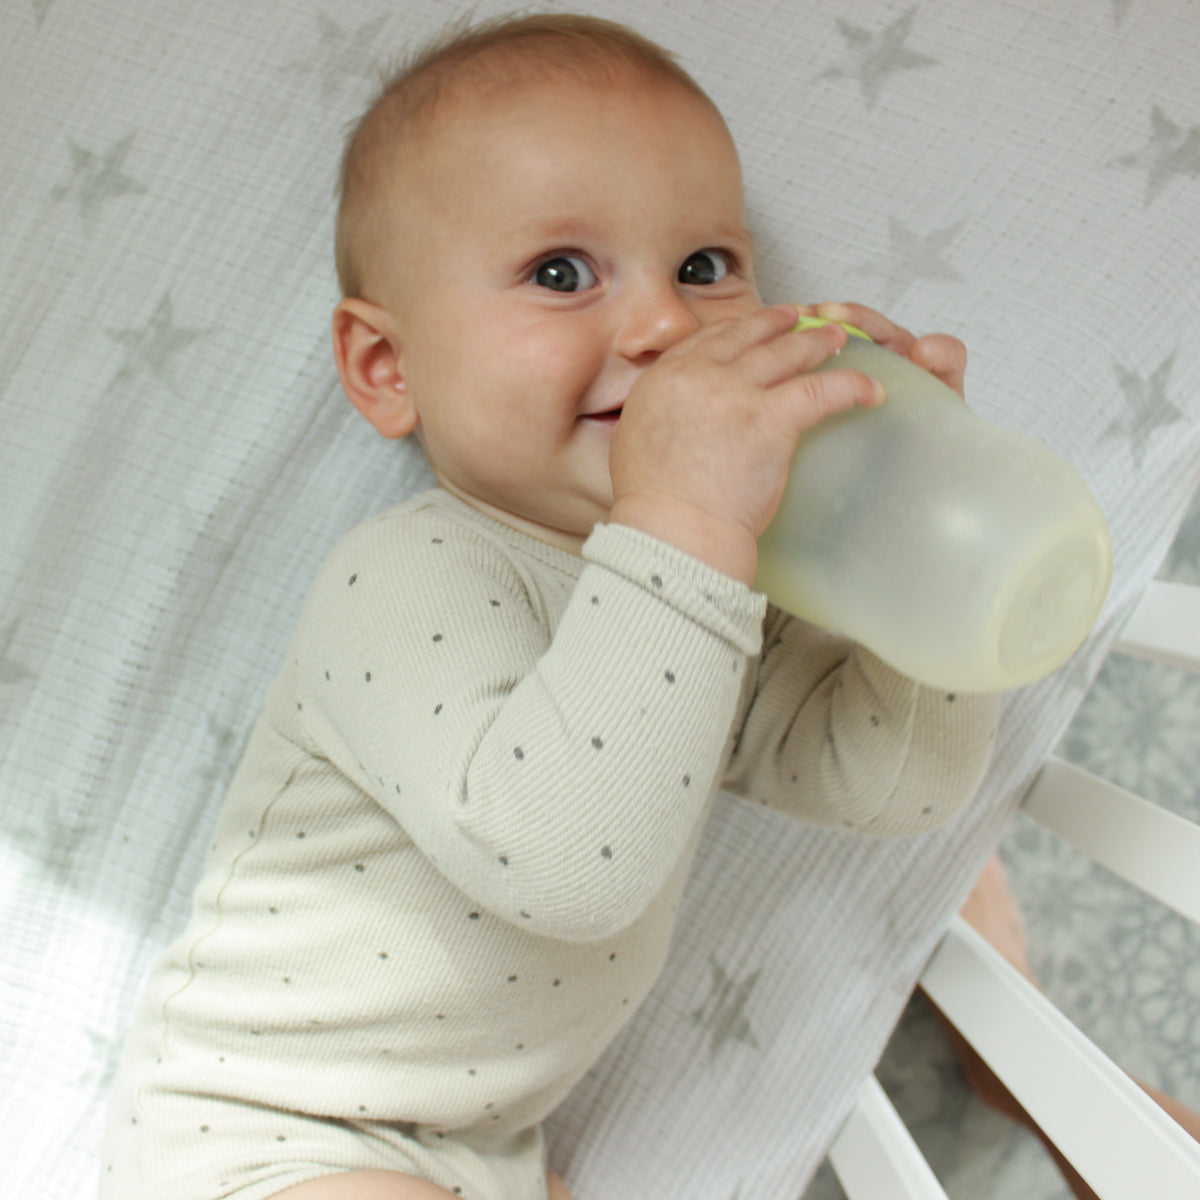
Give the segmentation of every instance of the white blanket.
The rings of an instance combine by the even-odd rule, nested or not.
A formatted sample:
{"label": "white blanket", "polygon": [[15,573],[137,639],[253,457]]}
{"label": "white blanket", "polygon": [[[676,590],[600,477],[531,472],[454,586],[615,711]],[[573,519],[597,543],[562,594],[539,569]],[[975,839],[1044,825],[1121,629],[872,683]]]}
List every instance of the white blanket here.
{"label": "white blanket", "polygon": [[[417,450],[380,441],[341,398],[329,351],[333,185],[341,139],[387,61],[464,9],[438,0],[13,0],[0,13],[0,1055],[0,1186],[6,1195],[64,1200],[92,1194],[109,1074],[146,963],[181,925],[219,802],[318,562],[339,535],[361,518],[430,481]],[[806,0],[595,0],[586,10],[628,21],[677,51],[725,111],[742,149],[766,299],[862,299],[915,329],[957,333],[972,350],[967,396],[981,414],[1040,437],[1080,468],[1108,513],[1118,558],[1113,593],[1092,639],[1057,676],[1011,697],[993,770],[964,817],[935,837],[885,844],[809,829],[728,799],[710,824],[669,969],[646,1007],[553,1122],[553,1158],[580,1200],[797,1197],[880,1052],[920,969],[1036,768],[1065,727],[1121,622],[1161,559],[1200,473],[1200,71],[1200,9],[1190,0],[1091,0],[821,4]]]}

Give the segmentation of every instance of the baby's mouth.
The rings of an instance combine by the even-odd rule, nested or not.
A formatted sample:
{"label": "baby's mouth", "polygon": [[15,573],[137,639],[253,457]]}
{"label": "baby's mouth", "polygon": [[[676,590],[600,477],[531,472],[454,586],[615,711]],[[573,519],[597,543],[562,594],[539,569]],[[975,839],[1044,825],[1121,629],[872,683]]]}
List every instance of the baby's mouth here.
{"label": "baby's mouth", "polygon": [[608,426],[615,426],[619,419],[623,410],[623,406],[619,405],[611,409],[600,412],[584,414],[584,419]]}

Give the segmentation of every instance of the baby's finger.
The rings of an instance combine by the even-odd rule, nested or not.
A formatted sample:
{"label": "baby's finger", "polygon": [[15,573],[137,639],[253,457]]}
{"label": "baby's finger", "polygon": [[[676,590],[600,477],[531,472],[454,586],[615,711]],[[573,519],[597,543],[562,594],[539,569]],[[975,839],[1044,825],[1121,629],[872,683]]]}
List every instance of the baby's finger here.
{"label": "baby's finger", "polygon": [[868,307],[856,304],[827,302],[817,306],[817,315],[828,319],[855,325],[869,335],[873,341],[907,358],[916,339],[910,331],[897,325],[882,314]]}
{"label": "baby's finger", "polygon": [[773,401],[785,405],[785,420],[793,433],[798,435],[827,417],[857,407],[875,407],[882,403],[885,395],[882,385],[861,372],[849,369],[835,369],[801,375],[792,380],[773,389],[771,393]]}
{"label": "baby's finger", "polygon": [[915,340],[908,357],[917,365],[928,371],[957,392],[960,396],[964,394],[964,380],[967,361],[967,349],[959,339],[947,334],[931,334]]}
{"label": "baby's finger", "polygon": [[790,327],[780,335],[751,347],[741,358],[739,365],[758,386],[768,388],[792,379],[805,372],[814,371],[840,350],[849,336],[838,323],[799,330]]}
{"label": "baby's finger", "polygon": [[766,342],[778,337],[794,327],[800,316],[796,306],[786,304],[758,309],[747,316],[727,321],[718,321],[704,327],[672,349],[668,354],[682,353],[703,344],[705,351],[714,362],[729,363]]}

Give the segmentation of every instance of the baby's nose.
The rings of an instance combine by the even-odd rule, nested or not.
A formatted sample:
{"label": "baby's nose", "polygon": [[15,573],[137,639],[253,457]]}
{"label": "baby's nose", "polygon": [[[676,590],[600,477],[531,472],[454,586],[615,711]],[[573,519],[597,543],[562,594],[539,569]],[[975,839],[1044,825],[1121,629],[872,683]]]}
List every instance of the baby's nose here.
{"label": "baby's nose", "polygon": [[617,351],[629,361],[647,365],[672,346],[698,329],[701,323],[681,295],[672,287],[644,288],[629,298],[625,306],[617,338]]}

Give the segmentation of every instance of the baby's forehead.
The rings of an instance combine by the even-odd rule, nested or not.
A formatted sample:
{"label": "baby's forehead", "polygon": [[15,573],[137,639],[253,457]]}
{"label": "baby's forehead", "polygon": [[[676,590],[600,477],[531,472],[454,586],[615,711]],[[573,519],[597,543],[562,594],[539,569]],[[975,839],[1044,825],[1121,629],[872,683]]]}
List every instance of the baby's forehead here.
{"label": "baby's forehead", "polygon": [[497,50],[460,64],[454,71],[433,82],[428,91],[414,97],[406,122],[408,134],[415,140],[440,137],[462,120],[484,121],[507,103],[529,98],[552,104],[554,94],[566,90],[594,91],[598,96],[620,92],[672,92],[690,95],[712,108],[710,99],[699,89],[644,63],[631,62],[612,53],[570,57],[557,61],[542,55],[521,58],[508,48],[508,54]]}
{"label": "baby's forehead", "polygon": [[518,140],[522,130],[543,127],[546,113],[558,113],[563,124],[570,124],[575,105],[556,105],[556,95],[594,92],[598,108],[607,97],[625,100],[640,94],[651,97],[645,111],[655,112],[654,94],[665,92],[691,98],[721,119],[707,97],[697,96],[674,81],[626,68],[622,77],[612,73],[600,74],[544,70],[531,74],[494,73],[461,77],[440,91],[435,100],[406,115],[402,125],[394,130],[391,145],[378,164],[388,178],[377,180],[400,201],[402,195],[414,200],[419,195],[473,175],[480,185],[487,186],[482,177],[488,155],[478,155],[478,147],[498,140],[510,143]]}
{"label": "baby's forehead", "polygon": [[421,226],[437,221],[438,203],[450,186],[487,187],[483,166],[472,152],[494,132],[497,138],[509,138],[530,114],[554,110],[554,92],[564,88],[612,97],[651,96],[648,112],[655,112],[657,94],[670,93],[685,97],[713,114],[724,131],[720,114],[705,93],[688,79],[612,53],[531,57],[513,53],[511,48],[494,48],[460,63],[436,64],[427,77],[411,80],[394,95],[385,96],[363,124],[356,162],[357,183],[355,204],[346,206],[344,244],[353,246],[364,271],[375,274],[367,259],[386,246],[396,253],[416,250]]}

